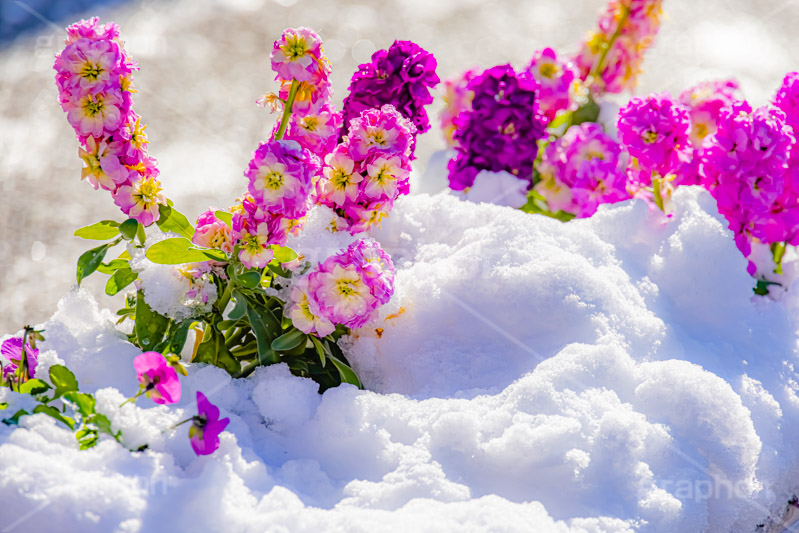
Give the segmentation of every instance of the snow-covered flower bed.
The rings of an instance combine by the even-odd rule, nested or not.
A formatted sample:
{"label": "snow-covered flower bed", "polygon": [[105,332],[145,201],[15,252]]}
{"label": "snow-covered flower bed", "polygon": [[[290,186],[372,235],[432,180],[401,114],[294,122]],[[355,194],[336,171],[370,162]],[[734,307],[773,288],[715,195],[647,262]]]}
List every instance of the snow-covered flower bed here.
{"label": "snow-covered flower bed", "polygon": [[[639,199],[602,207],[593,218],[564,223],[503,207],[462,202],[448,195],[402,197],[389,221],[372,234],[391,255],[396,266],[397,294],[381,312],[381,331],[362,330],[347,342],[348,355],[368,391],[345,384],[319,395],[314,381],[293,376],[284,364],[258,368],[249,379],[234,379],[217,367],[190,364],[178,408],[141,403],[118,407],[138,386],[130,377],[133,358],[141,353],[113,329],[113,316],[79,288],[64,296],[54,317],[43,325],[48,338],[39,355],[39,372],[64,362],[122,433],[125,448],[106,438],[91,450],[79,451],[72,433],[44,414],[20,418],[19,427],[0,425],[0,494],[9,531],[364,531],[754,531],[771,516],[779,519],[798,487],[796,442],[799,431],[799,400],[795,378],[797,306],[795,289],[779,302],[752,296],[746,265],[710,195],[696,186],[677,190],[671,220]],[[230,421],[215,455],[195,457],[183,428],[162,430],[194,413],[194,391],[202,390]],[[338,248],[339,235],[307,230],[305,246]],[[29,397],[1,388],[7,412],[28,406]],[[313,210],[307,227],[326,222],[322,207]],[[126,450],[147,442],[150,449],[132,453]]]}

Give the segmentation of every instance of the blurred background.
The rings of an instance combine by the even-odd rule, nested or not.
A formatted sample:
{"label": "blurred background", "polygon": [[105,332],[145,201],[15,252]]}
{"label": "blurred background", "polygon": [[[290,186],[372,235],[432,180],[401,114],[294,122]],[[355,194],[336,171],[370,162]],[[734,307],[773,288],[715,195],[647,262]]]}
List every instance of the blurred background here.
{"label": "blurred background", "polygon": [[[149,153],[158,159],[165,192],[192,221],[209,206],[226,207],[246,188],[242,173],[254,148],[267,137],[275,118],[253,102],[265,92],[276,89],[267,59],[273,42],[287,26],[311,26],[324,38],[326,51],[333,64],[333,83],[339,108],[355,67],[395,39],[412,39],[437,57],[442,80],[473,66],[487,67],[508,62],[522,68],[536,49],[550,46],[563,53],[573,53],[593,26],[605,0],[183,0],[161,1],[87,0],[0,0],[0,335],[17,331],[25,324],[43,322],[55,311],[58,300],[75,284],[75,264],[80,253],[95,245],[72,236],[76,228],[107,218],[121,219],[108,193],[81,181],[77,141],[58,104],[52,58],[63,45],[66,24],[95,15],[119,23],[129,52],[142,68],[135,76],[135,108],[148,126]],[[752,105],[762,105],[770,98],[786,72],[799,68],[799,2],[792,0],[664,0],[667,17],[654,47],[649,53],[637,93],[668,90],[675,94],[701,80],[736,77]],[[430,111],[435,127],[419,139],[417,176],[432,153],[445,147],[436,123],[441,104],[438,100]],[[102,294],[106,276],[96,275],[84,281],[103,305],[116,309],[120,302]]]}

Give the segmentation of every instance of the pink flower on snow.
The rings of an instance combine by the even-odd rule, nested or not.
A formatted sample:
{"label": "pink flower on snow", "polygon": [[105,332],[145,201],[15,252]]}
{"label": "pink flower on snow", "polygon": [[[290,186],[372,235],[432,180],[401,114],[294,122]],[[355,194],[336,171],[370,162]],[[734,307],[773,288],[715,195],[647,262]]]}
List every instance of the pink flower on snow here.
{"label": "pink flower on snow", "polygon": [[209,455],[219,448],[219,436],[225,429],[229,423],[229,418],[219,419],[220,409],[212,404],[202,392],[197,391],[196,397],[198,414],[192,418],[192,422],[189,431],[190,442],[194,452],[198,455]]}
{"label": "pink flower on snow", "polygon": [[134,365],[140,385],[147,397],[152,399],[156,404],[170,404],[178,402],[181,396],[181,387],[176,370],[169,365],[162,354],[150,351],[141,354],[134,359]]}
{"label": "pink flower on snow", "polygon": [[[3,369],[3,377],[6,378],[16,373],[22,357],[22,338],[17,337],[13,337],[4,341],[0,349],[0,354],[8,362]],[[39,352],[38,348],[32,348],[28,342],[25,348],[28,376],[32,378],[35,377],[35,373]]]}

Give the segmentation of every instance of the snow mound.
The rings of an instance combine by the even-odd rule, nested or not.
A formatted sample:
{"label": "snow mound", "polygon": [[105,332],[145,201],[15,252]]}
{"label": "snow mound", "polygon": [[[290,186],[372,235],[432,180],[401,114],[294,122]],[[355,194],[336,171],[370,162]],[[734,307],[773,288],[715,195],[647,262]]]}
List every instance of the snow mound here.
{"label": "snow mound", "polygon": [[[312,382],[292,376],[284,365],[260,369],[246,380],[233,380],[219,369],[192,364],[180,405],[170,408],[141,402],[118,407],[137,388],[131,362],[137,353],[112,326],[112,316],[80,289],[65,296],[46,328],[40,365],[66,362],[124,436],[126,446],[151,445],[147,451],[134,454],[105,439],[95,449],[79,452],[73,436],[43,415],[24,417],[18,428],[0,426],[0,494],[6,522],[25,531],[109,532],[182,531],[519,531],[566,532],[645,531],[753,531],[770,516],[778,516],[799,485],[796,444],[799,433],[799,401],[796,371],[797,303],[793,295],[778,302],[752,297],[752,279],[708,193],[683,187],[675,195],[676,214],[670,220],[638,200],[601,208],[593,218],[565,223],[486,204],[472,204],[447,195],[404,197],[381,229],[372,234],[392,256],[397,270],[397,293],[377,324],[354,333],[347,343],[349,356],[370,391],[343,386],[319,396]],[[210,457],[195,458],[183,428],[162,431],[193,413],[194,390],[203,390],[231,421],[219,450]],[[323,231],[326,213],[315,209],[308,224],[314,228],[292,244],[310,249],[309,260],[322,260],[347,240]],[[1,389],[9,413],[25,405],[25,398]]]}

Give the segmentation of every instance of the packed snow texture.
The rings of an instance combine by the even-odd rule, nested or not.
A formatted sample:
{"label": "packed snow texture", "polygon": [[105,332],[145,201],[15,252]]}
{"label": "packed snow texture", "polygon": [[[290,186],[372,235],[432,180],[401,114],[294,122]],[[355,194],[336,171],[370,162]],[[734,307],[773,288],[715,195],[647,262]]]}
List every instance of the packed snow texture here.
{"label": "packed snow texture", "polygon": [[[88,292],[76,289],[63,298],[46,329],[39,370],[62,361],[75,371],[84,390],[96,391],[99,411],[107,413],[131,449],[148,442],[149,450],[135,454],[105,438],[95,449],[80,452],[72,434],[42,414],[22,418],[19,429],[0,425],[0,495],[5,523],[29,531],[134,532],[157,531],[538,531],[542,532],[671,531],[752,531],[770,515],[779,516],[799,484],[796,446],[799,436],[796,358],[797,290],[780,301],[752,297],[752,278],[710,196],[697,188],[681,188],[675,195],[676,214],[668,219],[639,200],[602,207],[593,218],[565,223],[503,207],[462,201],[450,195],[405,197],[374,237],[391,253],[397,270],[397,292],[378,323],[356,332],[347,343],[348,354],[369,390],[344,385],[318,396],[314,382],[292,376],[284,365],[261,368],[248,379],[234,380],[218,368],[191,364],[179,407],[156,406],[146,400],[118,407],[138,387],[131,364],[138,351],[113,330],[111,312],[101,310]],[[201,390],[232,420],[215,455],[198,458],[191,451],[185,427],[166,429],[193,414],[195,390]],[[308,230],[293,245],[315,251],[320,258],[345,243],[340,236]],[[3,388],[0,397],[12,413],[27,401]],[[308,228],[322,227],[329,212],[314,210]]]}

